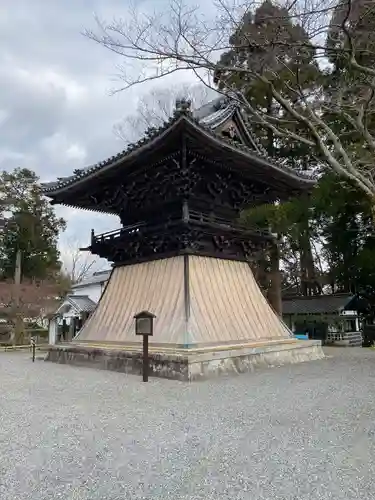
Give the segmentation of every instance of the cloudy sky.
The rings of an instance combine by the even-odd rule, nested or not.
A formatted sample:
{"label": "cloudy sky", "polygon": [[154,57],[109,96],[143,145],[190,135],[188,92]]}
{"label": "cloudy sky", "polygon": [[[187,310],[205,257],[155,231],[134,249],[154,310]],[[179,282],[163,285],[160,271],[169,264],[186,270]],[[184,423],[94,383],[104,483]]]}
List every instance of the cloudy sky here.
{"label": "cloudy sky", "polygon": [[[31,168],[36,171],[42,180],[52,180],[59,176],[69,175],[74,169],[104,159],[125,147],[113,131],[113,126],[127,114],[134,112],[138,97],[148,89],[144,86],[114,95],[110,91],[121,84],[116,77],[116,65],[121,62],[118,57],[81,35],[83,29],[95,27],[94,13],[107,20],[115,16],[126,16],[128,7],[126,0],[1,0],[0,5],[0,169],[11,169],[18,166]],[[68,229],[61,239],[61,249],[66,248],[67,242],[75,241],[82,245],[88,242],[91,226],[99,232],[115,228],[118,224],[115,218],[58,208],[59,213],[68,219]],[[166,3],[162,0],[136,1],[140,9],[165,8]],[[181,75],[181,82],[187,76]]]}

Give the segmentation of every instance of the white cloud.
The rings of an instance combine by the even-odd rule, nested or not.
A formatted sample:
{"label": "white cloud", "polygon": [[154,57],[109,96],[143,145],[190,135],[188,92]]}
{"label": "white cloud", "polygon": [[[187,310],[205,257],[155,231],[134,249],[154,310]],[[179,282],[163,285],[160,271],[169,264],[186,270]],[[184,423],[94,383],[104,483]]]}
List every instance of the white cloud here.
{"label": "white cloud", "polygon": [[21,162],[25,160],[25,155],[22,153],[4,148],[0,148],[0,164],[5,164],[10,161],[21,161]]}
{"label": "white cloud", "polygon": [[4,109],[0,109],[0,128],[5,125],[5,124],[7,120],[10,115],[8,111]]}
{"label": "white cloud", "polygon": [[56,165],[60,164],[64,165],[69,164],[79,167],[84,165],[87,155],[85,147],[81,144],[67,138],[64,132],[57,132],[52,135],[44,138],[40,142],[41,153],[48,157],[49,161]]}
{"label": "white cloud", "polygon": [[83,146],[76,143],[74,143],[70,145],[66,151],[66,156],[67,160],[71,160],[73,162],[83,163],[86,158],[87,154],[85,149]]}
{"label": "white cloud", "polygon": [[[71,174],[75,168],[98,162],[123,149],[124,145],[113,133],[113,125],[126,115],[134,112],[140,94],[148,91],[151,86],[183,83],[194,78],[189,73],[178,74],[169,80],[133,88],[129,91],[111,96],[109,90],[120,86],[121,82],[115,80],[116,66],[120,61],[117,56],[84,37],[82,33],[85,28],[95,27],[93,12],[108,19],[126,14],[127,2],[123,0],[66,0],[62,2],[47,2],[43,0],[18,0],[16,9],[13,0],[2,0],[0,8],[0,169],[12,169],[19,166],[35,169],[42,180],[52,180],[58,177]],[[68,220],[68,228],[61,238],[61,245],[64,249],[64,241],[75,239],[82,245],[88,244],[91,226],[99,233],[119,227],[118,218],[98,215],[88,212],[58,207],[57,212]],[[137,2],[144,9],[163,8],[168,2],[161,0]]]}
{"label": "white cloud", "polygon": [[11,73],[12,78],[16,85],[26,86],[27,85],[31,91],[47,93],[56,93],[62,90],[68,102],[75,104],[87,95],[87,89],[72,78],[53,68],[40,66],[39,68],[32,64],[29,68],[21,65],[16,66],[14,62],[2,70],[4,70]]}

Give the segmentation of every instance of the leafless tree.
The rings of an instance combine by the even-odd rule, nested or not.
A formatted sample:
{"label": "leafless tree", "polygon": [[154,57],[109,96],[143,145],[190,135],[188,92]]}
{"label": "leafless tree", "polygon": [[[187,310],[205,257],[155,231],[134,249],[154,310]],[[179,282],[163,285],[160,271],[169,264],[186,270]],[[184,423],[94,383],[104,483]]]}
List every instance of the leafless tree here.
{"label": "leafless tree", "polygon": [[53,281],[36,282],[31,280],[25,280],[18,284],[11,280],[0,281],[0,315],[7,320],[11,327],[13,341],[17,344],[23,344],[24,336],[25,319],[30,318],[36,320],[45,318],[47,314],[54,311],[58,305],[61,291],[58,283]]}
{"label": "leafless tree", "polygon": [[114,131],[117,137],[126,142],[135,142],[143,135],[147,128],[160,126],[165,121],[169,119],[173,113],[175,106],[176,99],[180,97],[188,98],[192,104],[192,109],[197,108],[209,101],[211,97],[214,98],[215,92],[201,84],[185,84],[178,86],[172,86],[168,88],[162,87],[156,87],[146,94],[143,95],[138,101],[135,113],[127,116],[120,122],[114,126]]}
{"label": "leafless tree", "polygon": [[105,266],[101,261],[86,251],[81,251],[79,244],[76,240],[70,240],[63,252],[64,270],[65,274],[69,277],[71,283],[74,284],[79,283],[95,272],[102,270]]}
{"label": "leafless tree", "polygon": [[[374,114],[375,71],[371,58],[373,44],[364,43],[366,35],[363,29],[358,31],[359,21],[356,8],[360,1],[370,4],[361,17],[372,16],[373,4],[365,0],[281,0],[278,4],[284,9],[282,15],[300,26],[308,36],[304,39],[294,38],[292,34],[278,29],[256,39],[242,29],[244,16],[253,15],[260,2],[255,0],[213,0],[213,16],[205,15],[204,11],[180,0],[172,0],[170,7],[154,14],[132,10],[127,18],[108,22],[97,19],[98,29],[85,34],[124,59],[121,75],[124,84],[119,90],[187,70],[194,72],[200,82],[211,88],[220,87],[223,92],[232,94],[260,125],[273,131],[275,137],[286,137],[312,147],[329,168],[357,184],[371,199],[375,201],[375,173],[373,163],[375,148],[375,137],[369,125]],[[328,96],[323,85],[314,89],[314,100],[301,81],[301,69],[307,62],[330,72],[327,56],[340,58],[347,71],[341,74],[355,74],[355,82],[350,78],[339,78]],[[264,84],[283,111],[283,118],[269,116],[265,110],[255,109],[246,97],[247,83],[256,81]],[[327,113],[345,123],[345,132],[342,136],[327,118]],[[344,137],[350,133],[358,137],[357,147],[349,147]],[[231,83],[235,75],[241,75],[244,84],[241,89]],[[228,51],[235,51],[236,57],[227,60],[221,56]],[[275,68],[275,62],[284,69],[282,80]],[[292,57],[285,57],[286,49]],[[277,18],[279,25],[285,20]]]}

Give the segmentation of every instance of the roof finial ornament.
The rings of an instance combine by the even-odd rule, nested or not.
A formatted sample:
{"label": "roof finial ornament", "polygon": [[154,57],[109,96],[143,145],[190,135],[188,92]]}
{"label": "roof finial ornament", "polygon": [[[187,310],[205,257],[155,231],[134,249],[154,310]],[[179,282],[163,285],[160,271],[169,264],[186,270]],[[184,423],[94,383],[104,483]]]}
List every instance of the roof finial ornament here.
{"label": "roof finial ornament", "polygon": [[181,97],[176,99],[175,108],[175,113],[180,114],[191,114],[191,100],[188,99],[184,97]]}

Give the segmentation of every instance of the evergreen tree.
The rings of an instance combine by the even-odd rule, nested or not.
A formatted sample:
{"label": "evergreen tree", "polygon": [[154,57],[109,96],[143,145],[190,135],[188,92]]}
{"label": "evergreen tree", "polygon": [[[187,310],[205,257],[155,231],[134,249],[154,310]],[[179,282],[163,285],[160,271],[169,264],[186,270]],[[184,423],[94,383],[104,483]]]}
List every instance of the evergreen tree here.
{"label": "evergreen tree", "polygon": [[[324,120],[338,136],[348,155],[352,158],[353,166],[365,177],[373,178],[373,160],[375,148],[375,89],[374,85],[375,77],[370,71],[362,71],[360,67],[351,63],[351,59],[355,56],[356,62],[364,67],[373,68],[375,61],[375,15],[373,2],[368,0],[339,0],[333,13],[327,35],[326,50],[327,57],[332,66],[332,71],[327,73],[324,83],[324,100],[322,107]],[[373,219],[375,222],[375,208],[373,207]],[[337,104],[332,107],[332,102]]]}
{"label": "evergreen tree", "polygon": [[[226,67],[241,67],[254,70],[255,74],[266,70],[267,77],[274,87],[298,109],[301,105],[300,98],[292,89],[297,85],[313,95],[321,77],[321,73],[314,59],[314,49],[309,44],[308,35],[301,26],[290,18],[287,9],[278,6],[269,0],[265,0],[253,13],[248,12],[244,15],[241,25],[232,35],[229,40],[230,49],[221,56],[218,65]],[[235,89],[241,90],[250,105],[246,107],[247,113],[252,108],[255,112],[248,115],[252,127],[269,154],[295,162],[301,170],[307,166],[301,159],[306,153],[306,146],[288,137],[275,136],[275,132],[257,117],[263,114],[267,117],[266,121],[277,124],[281,123],[292,132],[296,129],[296,123],[286,116],[285,111],[273,96],[269,86],[247,72],[226,72],[220,69],[216,73],[216,82],[221,90],[228,91]],[[272,46],[272,39],[278,42]]]}
{"label": "evergreen tree", "polygon": [[65,229],[65,221],[55,215],[54,209],[42,195],[37,176],[32,170],[18,168],[11,172],[3,171],[0,175],[0,198],[1,202],[0,211],[6,219],[6,226],[1,235],[0,246],[0,272],[3,279],[12,278],[14,274],[17,250],[21,250],[21,266],[23,278],[43,280],[60,271],[59,253],[57,245],[59,232]]}
{"label": "evergreen tree", "polygon": [[[293,101],[297,108],[300,104],[298,100],[288,88],[288,80],[291,87],[296,84],[294,75],[298,73],[299,85],[310,90],[312,97],[321,75],[313,57],[313,48],[308,46],[308,36],[301,26],[291,21],[286,10],[267,0],[256,9],[255,14],[247,13],[243,18],[241,27],[233,34],[229,41],[232,48],[222,55],[219,64],[251,67],[259,71],[264,66],[269,68],[269,77],[278,91]],[[263,215],[267,213],[268,222],[273,228],[274,232],[280,233],[279,243],[283,246],[280,253],[281,257],[293,253],[299,257],[294,271],[298,276],[294,276],[294,289],[300,293],[307,295],[320,292],[312,255],[309,216],[309,201],[300,201],[286,205],[285,209],[279,206],[273,208],[267,207],[262,208]],[[273,130],[256,121],[255,113],[248,116],[248,123],[269,156],[281,159],[290,167],[300,170],[316,167],[317,161],[311,154],[311,148],[300,142],[287,137],[276,136]],[[242,91],[253,109],[260,113],[265,111],[269,121],[281,122],[286,120],[285,111],[273,97],[269,86],[256,79],[249,79],[249,73],[231,73],[226,77],[221,72],[217,72],[217,81],[221,89],[236,88]],[[262,40],[285,40],[285,45],[276,45],[272,48],[268,44],[262,44]],[[308,48],[298,49],[298,43],[306,43]],[[293,226],[293,235],[287,233],[286,228]],[[292,121],[288,126],[292,132],[295,125]],[[248,214],[244,217],[251,221],[252,215]],[[284,258],[283,266],[285,271],[286,263]],[[306,58],[306,52],[311,54]]]}
{"label": "evergreen tree", "polygon": [[315,266],[311,246],[311,240],[315,235],[315,226],[311,218],[312,211],[311,206],[312,202],[308,197],[276,205],[264,205],[246,210],[242,215],[242,220],[248,224],[263,228],[268,227],[275,233],[279,234],[279,249],[282,271],[282,287],[285,292],[291,292],[306,295],[318,294],[322,292],[321,279]]}
{"label": "evergreen tree", "polygon": [[371,289],[375,290],[375,261],[373,257],[375,249],[375,239],[372,228],[372,218],[371,211],[372,207],[370,201],[355,185],[343,180],[332,174],[327,174],[320,179],[318,187],[314,192],[313,203],[313,213],[316,229],[321,238],[322,245],[321,250],[322,256],[327,264],[326,282],[329,286],[332,293],[341,292],[362,293]]}

